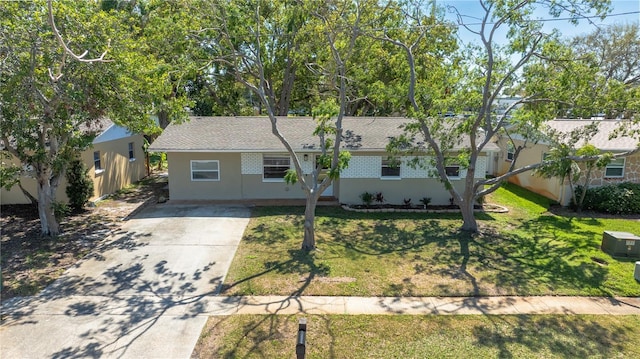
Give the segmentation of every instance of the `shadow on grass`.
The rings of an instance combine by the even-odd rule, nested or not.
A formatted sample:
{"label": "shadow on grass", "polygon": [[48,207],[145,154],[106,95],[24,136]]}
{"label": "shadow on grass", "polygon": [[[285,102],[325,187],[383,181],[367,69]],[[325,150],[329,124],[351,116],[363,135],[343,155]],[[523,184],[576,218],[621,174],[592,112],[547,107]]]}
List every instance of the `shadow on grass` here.
{"label": "shadow on grass", "polygon": [[[211,317],[204,329],[191,357],[196,358],[258,358],[295,357],[299,318],[309,318],[311,335],[316,337],[314,342],[318,344],[318,339],[322,340],[322,349],[313,349],[313,342],[307,340],[306,356],[311,358],[313,351],[327,354],[327,358],[344,357],[335,353],[336,335],[333,331],[331,316],[298,314],[270,314],[266,315]],[[288,300],[281,303],[283,307],[291,304]],[[316,338],[320,332],[323,338]]]}
{"label": "shadow on grass", "polygon": [[526,347],[529,351],[539,353],[543,356],[550,352],[557,357],[568,358],[591,357],[613,357],[625,351],[624,343],[633,339],[634,331],[629,327],[622,324],[604,326],[600,323],[587,317],[543,316],[520,315],[515,317],[486,316],[491,322],[493,326],[477,326],[471,331],[476,339],[476,345],[498,349],[497,358],[513,358],[518,356],[513,353],[516,345]]}
{"label": "shadow on grass", "polygon": [[[542,221],[530,221],[522,224],[527,234],[523,235],[518,232],[487,232],[477,236],[458,235],[459,252],[451,251],[439,251],[430,263],[438,269],[425,270],[429,273],[465,280],[472,286],[471,293],[456,293],[460,295],[471,295],[475,296],[500,294],[521,295],[539,295],[564,293],[568,291],[609,296],[614,294],[603,286],[609,270],[591,260],[589,255],[594,248],[592,232],[576,230],[567,219],[556,217],[543,217]],[[567,231],[572,233],[571,238],[559,237],[557,233]],[[437,264],[446,265],[438,268]]]}
{"label": "shadow on grass", "polygon": [[[621,293],[611,288],[609,268],[593,261],[591,257],[598,249],[599,243],[593,230],[587,229],[588,225],[601,226],[599,219],[575,218],[544,214],[525,219],[515,219],[509,224],[513,230],[498,227],[491,221],[480,221],[482,234],[472,235],[458,231],[459,214],[391,213],[368,213],[350,212],[335,208],[319,207],[316,220],[318,246],[323,253],[323,258],[296,251],[286,251],[284,256],[270,254],[263,272],[246,273],[243,278],[228,286],[232,287],[269,273],[287,274],[296,273],[305,276],[307,287],[311,278],[332,275],[326,271],[334,265],[327,256],[334,255],[354,261],[378,260],[381,266],[410,262],[414,272],[400,273],[373,295],[409,296],[424,295],[481,296],[486,295],[546,295],[561,294],[613,296]],[[302,237],[302,207],[268,207],[254,210],[254,216],[263,217],[260,224],[248,233],[248,239],[269,251],[276,245]],[[322,258],[321,265],[314,262],[314,258]],[[293,294],[303,294],[304,286]],[[282,220],[284,225],[269,225]],[[540,204],[546,204],[546,199],[539,199]],[[372,266],[362,265],[363,271]],[[266,219],[273,215],[275,220]],[[627,262],[624,258],[617,261]]]}
{"label": "shadow on grass", "polygon": [[287,250],[288,255],[286,260],[268,261],[264,263],[265,270],[241,279],[232,283],[222,285],[221,293],[227,292],[233,288],[244,283],[272,272],[280,274],[298,274],[304,277],[299,287],[289,294],[291,296],[298,296],[303,295],[305,289],[310,285],[314,278],[327,276],[330,272],[330,267],[324,263],[317,263],[315,258],[316,252],[314,251],[309,252],[302,250]]}

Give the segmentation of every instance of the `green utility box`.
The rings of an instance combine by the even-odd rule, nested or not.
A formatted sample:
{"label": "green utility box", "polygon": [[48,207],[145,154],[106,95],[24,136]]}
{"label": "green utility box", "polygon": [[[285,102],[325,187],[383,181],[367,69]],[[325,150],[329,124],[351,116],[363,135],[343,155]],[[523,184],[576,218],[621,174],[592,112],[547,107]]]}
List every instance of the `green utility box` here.
{"label": "green utility box", "polygon": [[601,247],[603,251],[613,256],[620,256],[640,258],[640,237],[628,232],[604,231]]}

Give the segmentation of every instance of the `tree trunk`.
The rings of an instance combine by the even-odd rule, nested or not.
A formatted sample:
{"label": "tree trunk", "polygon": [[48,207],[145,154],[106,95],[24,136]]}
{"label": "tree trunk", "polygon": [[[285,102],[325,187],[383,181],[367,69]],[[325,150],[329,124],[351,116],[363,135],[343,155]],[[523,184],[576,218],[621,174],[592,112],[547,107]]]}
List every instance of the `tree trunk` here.
{"label": "tree trunk", "polygon": [[309,193],[307,196],[306,203],[304,225],[304,237],[301,249],[305,251],[310,251],[316,248],[315,235],[315,211],[317,203],[317,199],[315,193]]}
{"label": "tree trunk", "polygon": [[469,232],[473,233],[478,232],[478,225],[474,214],[475,194],[476,190],[474,185],[475,183],[475,166],[477,159],[477,153],[475,152],[471,154],[469,168],[468,166],[465,181],[465,188],[463,193],[459,196],[460,200],[459,206],[463,220],[461,230],[465,232]]}
{"label": "tree trunk", "polygon": [[54,195],[56,188],[52,188],[49,178],[46,174],[38,174],[38,211],[41,224],[41,234],[44,236],[49,236],[56,237],[60,232],[59,223],[55,217],[53,207],[53,203],[55,199]]}
{"label": "tree trunk", "polygon": [[591,172],[593,167],[588,164],[587,163],[588,168],[583,187],[582,186],[583,190],[579,199],[577,203],[576,202],[577,212],[581,213],[583,205],[587,190],[588,190]]}
{"label": "tree trunk", "polygon": [[164,130],[170,123],[171,122],[167,111],[162,110],[157,113],[159,127]]}
{"label": "tree trunk", "polygon": [[461,229],[462,231],[467,232],[478,232],[478,225],[474,213],[474,204],[473,198],[465,198],[463,197],[462,201],[459,205],[463,219],[463,223]]}

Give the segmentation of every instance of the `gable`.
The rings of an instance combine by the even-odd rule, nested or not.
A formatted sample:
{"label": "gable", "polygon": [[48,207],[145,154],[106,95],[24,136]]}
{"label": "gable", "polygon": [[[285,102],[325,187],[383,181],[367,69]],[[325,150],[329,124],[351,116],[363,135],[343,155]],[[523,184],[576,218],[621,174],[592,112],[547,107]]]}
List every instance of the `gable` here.
{"label": "gable", "polygon": [[93,144],[96,144],[116,140],[126,138],[132,135],[126,128],[113,124],[109,127],[94,139]]}

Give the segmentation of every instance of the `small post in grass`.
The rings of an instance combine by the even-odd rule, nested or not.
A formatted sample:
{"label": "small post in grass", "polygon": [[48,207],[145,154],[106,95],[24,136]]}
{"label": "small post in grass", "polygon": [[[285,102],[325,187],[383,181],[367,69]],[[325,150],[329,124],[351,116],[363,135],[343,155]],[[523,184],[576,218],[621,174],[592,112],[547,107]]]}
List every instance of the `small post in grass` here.
{"label": "small post in grass", "polygon": [[296,349],[296,359],[304,359],[306,352],[306,338],[307,322],[306,318],[301,318],[299,322],[299,327],[297,336]]}

